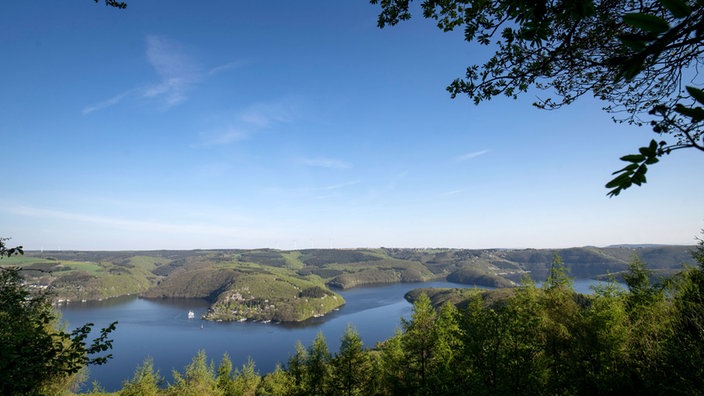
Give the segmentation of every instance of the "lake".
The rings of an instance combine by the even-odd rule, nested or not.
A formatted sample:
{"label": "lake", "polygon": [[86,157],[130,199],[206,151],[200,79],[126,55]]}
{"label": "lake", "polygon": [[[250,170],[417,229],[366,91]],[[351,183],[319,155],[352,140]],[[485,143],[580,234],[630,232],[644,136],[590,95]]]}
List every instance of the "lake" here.
{"label": "lake", "polygon": [[[284,365],[295,350],[295,343],[300,340],[307,348],[321,330],[332,354],[339,349],[340,339],[349,323],[354,325],[367,347],[372,347],[378,342],[391,337],[400,325],[400,318],[410,316],[412,305],[402,298],[410,290],[421,287],[474,287],[448,282],[428,282],[424,283],[405,283],[368,287],[361,287],[339,292],[346,300],[346,305],[322,318],[315,318],[303,323],[289,324],[224,322],[220,323],[200,320],[200,316],[207,311],[208,304],[205,300],[189,299],[146,300],[135,297],[121,297],[100,302],[72,303],[61,307],[62,319],[68,323],[67,330],[92,321],[97,330],[117,320],[117,328],[113,333],[113,357],[107,365],[90,367],[89,378],[83,388],[90,388],[93,381],[98,381],[106,391],[120,390],[124,381],[131,378],[135,369],[149,357],[153,358],[155,367],[166,381],[172,381],[171,372],[175,369],[181,371],[202,348],[217,365],[225,352],[229,355],[235,367],[241,367],[249,357],[253,359],[260,374],[273,371],[277,363]],[[589,286],[596,281],[584,279],[574,281],[575,290],[589,293]],[[195,319],[188,319],[189,310],[195,311]]]}

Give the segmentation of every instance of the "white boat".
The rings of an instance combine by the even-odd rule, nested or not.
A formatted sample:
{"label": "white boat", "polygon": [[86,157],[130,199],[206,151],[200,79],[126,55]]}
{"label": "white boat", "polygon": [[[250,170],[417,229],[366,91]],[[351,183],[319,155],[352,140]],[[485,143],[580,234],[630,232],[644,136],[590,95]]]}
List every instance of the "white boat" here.
{"label": "white boat", "polygon": [[194,319],[195,315],[193,311],[191,310],[189,310],[188,315],[188,319]]}

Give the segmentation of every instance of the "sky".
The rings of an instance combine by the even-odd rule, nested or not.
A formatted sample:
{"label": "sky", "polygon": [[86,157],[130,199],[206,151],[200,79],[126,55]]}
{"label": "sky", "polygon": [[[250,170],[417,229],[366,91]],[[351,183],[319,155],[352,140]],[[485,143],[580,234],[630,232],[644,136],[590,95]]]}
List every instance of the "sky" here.
{"label": "sky", "polygon": [[0,136],[1,142],[0,235],[29,250],[114,250],[256,248],[282,249],[379,247],[542,248],[621,244],[695,244],[704,223],[703,154],[682,149],[650,168],[646,185],[609,199],[604,185],[623,164],[617,158],[634,152],[654,137],[649,128],[615,124],[601,108],[604,104],[588,97],[557,111],[537,110],[530,103],[550,92],[532,91],[516,100],[501,97],[476,106],[466,98],[451,99],[444,88],[470,65],[487,59],[488,49],[464,42],[461,32],[444,33],[419,15],[395,27],[376,28],[378,8],[365,1],[169,1],[128,1],[128,9],[120,10],[85,0],[73,1],[6,2],[0,12]]}

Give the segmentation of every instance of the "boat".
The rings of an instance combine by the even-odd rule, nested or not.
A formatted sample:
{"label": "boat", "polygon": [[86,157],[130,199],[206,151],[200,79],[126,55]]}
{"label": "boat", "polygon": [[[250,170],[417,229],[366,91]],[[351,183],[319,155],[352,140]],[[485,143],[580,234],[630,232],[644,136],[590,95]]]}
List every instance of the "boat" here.
{"label": "boat", "polygon": [[193,311],[191,310],[189,310],[188,315],[188,319],[194,319],[195,315]]}

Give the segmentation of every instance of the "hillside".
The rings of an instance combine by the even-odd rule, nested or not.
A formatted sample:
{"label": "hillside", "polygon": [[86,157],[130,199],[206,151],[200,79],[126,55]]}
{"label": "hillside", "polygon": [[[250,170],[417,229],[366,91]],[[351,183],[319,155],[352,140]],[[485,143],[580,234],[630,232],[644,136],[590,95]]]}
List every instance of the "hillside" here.
{"label": "hillside", "polygon": [[391,248],[369,249],[316,249],[285,251],[267,249],[245,250],[137,251],[104,252],[66,251],[26,252],[24,256],[8,258],[1,263],[5,266],[21,266],[28,282],[35,287],[50,289],[59,302],[95,300],[133,294],[148,298],[206,298],[212,305],[206,318],[212,320],[250,320],[301,321],[311,317],[323,315],[345,303],[334,290],[373,284],[428,281],[445,279],[452,282],[499,288],[515,286],[526,275],[539,282],[545,279],[553,254],[559,253],[572,276],[578,278],[596,278],[621,272],[636,254],[652,269],[662,274],[672,273],[693,262],[689,253],[694,246],[656,246],[619,246],[603,248],[589,247],[552,250],[544,249],[399,249]]}

